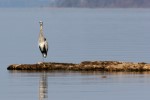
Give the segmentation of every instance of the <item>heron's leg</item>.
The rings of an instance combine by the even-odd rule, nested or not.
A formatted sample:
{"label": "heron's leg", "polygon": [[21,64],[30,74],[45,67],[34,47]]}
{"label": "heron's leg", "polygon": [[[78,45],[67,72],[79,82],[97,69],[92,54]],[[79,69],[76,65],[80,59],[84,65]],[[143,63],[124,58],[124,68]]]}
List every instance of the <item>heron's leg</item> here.
{"label": "heron's leg", "polygon": [[43,65],[45,68],[44,60],[44,56],[43,59]]}
{"label": "heron's leg", "polygon": [[42,57],[43,62],[44,64],[44,57]]}

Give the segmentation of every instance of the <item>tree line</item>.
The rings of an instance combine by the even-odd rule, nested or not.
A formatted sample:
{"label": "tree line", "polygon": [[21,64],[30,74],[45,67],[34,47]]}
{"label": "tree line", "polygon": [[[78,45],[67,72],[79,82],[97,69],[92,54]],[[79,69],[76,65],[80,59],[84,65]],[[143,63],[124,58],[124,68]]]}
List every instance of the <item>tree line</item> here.
{"label": "tree line", "polygon": [[124,8],[129,7],[150,7],[150,0],[50,0],[50,2],[49,6],[62,7],[92,7],[90,8],[95,7],[103,7],[101,8],[109,7],[114,8],[112,7],[116,8],[114,7],[120,7]]}

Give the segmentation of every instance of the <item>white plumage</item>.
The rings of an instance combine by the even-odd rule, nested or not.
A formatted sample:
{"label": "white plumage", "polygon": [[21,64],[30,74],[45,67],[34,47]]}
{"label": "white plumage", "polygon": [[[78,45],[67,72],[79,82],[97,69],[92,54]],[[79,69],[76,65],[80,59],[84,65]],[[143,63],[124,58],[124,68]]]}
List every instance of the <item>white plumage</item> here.
{"label": "white plumage", "polygon": [[40,23],[40,31],[39,38],[38,42],[39,48],[44,58],[48,57],[47,56],[48,50],[48,41],[47,43],[45,36],[44,38],[43,29],[43,22],[42,21],[38,22]]}

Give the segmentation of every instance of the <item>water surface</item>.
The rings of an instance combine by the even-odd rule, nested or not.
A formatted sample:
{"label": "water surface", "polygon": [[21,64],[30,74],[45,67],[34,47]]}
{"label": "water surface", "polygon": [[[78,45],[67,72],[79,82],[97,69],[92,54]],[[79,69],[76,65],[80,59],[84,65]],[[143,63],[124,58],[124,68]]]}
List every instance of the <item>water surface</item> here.
{"label": "water surface", "polygon": [[119,100],[135,100],[133,99],[141,100],[141,99],[145,100],[149,98],[149,94],[150,88],[149,86],[150,82],[150,73],[135,73],[117,72],[113,73],[99,72],[23,72],[15,71],[11,72],[11,71],[7,74],[9,74],[9,78],[8,79],[10,83],[6,83],[9,85],[3,89],[6,89],[6,95],[1,96],[6,99],[10,99],[12,98],[15,100],[26,100],[24,99],[33,100],[61,100],[90,100],[92,99],[97,100],[101,99],[110,100],[114,99]]}

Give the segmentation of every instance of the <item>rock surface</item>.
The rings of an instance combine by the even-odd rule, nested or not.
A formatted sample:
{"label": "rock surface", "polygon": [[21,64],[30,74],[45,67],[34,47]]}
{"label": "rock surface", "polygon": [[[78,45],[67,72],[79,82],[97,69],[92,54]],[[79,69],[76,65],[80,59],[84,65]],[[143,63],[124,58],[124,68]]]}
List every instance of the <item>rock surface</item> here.
{"label": "rock surface", "polygon": [[9,68],[6,69],[11,70],[38,70],[36,71],[41,70],[62,70],[79,71],[150,71],[150,64],[144,63],[143,62],[141,63],[126,62],[110,61],[85,61],[78,64],[68,63],[60,63],[50,62],[46,62],[34,64],[13,64],[7,67]]}

